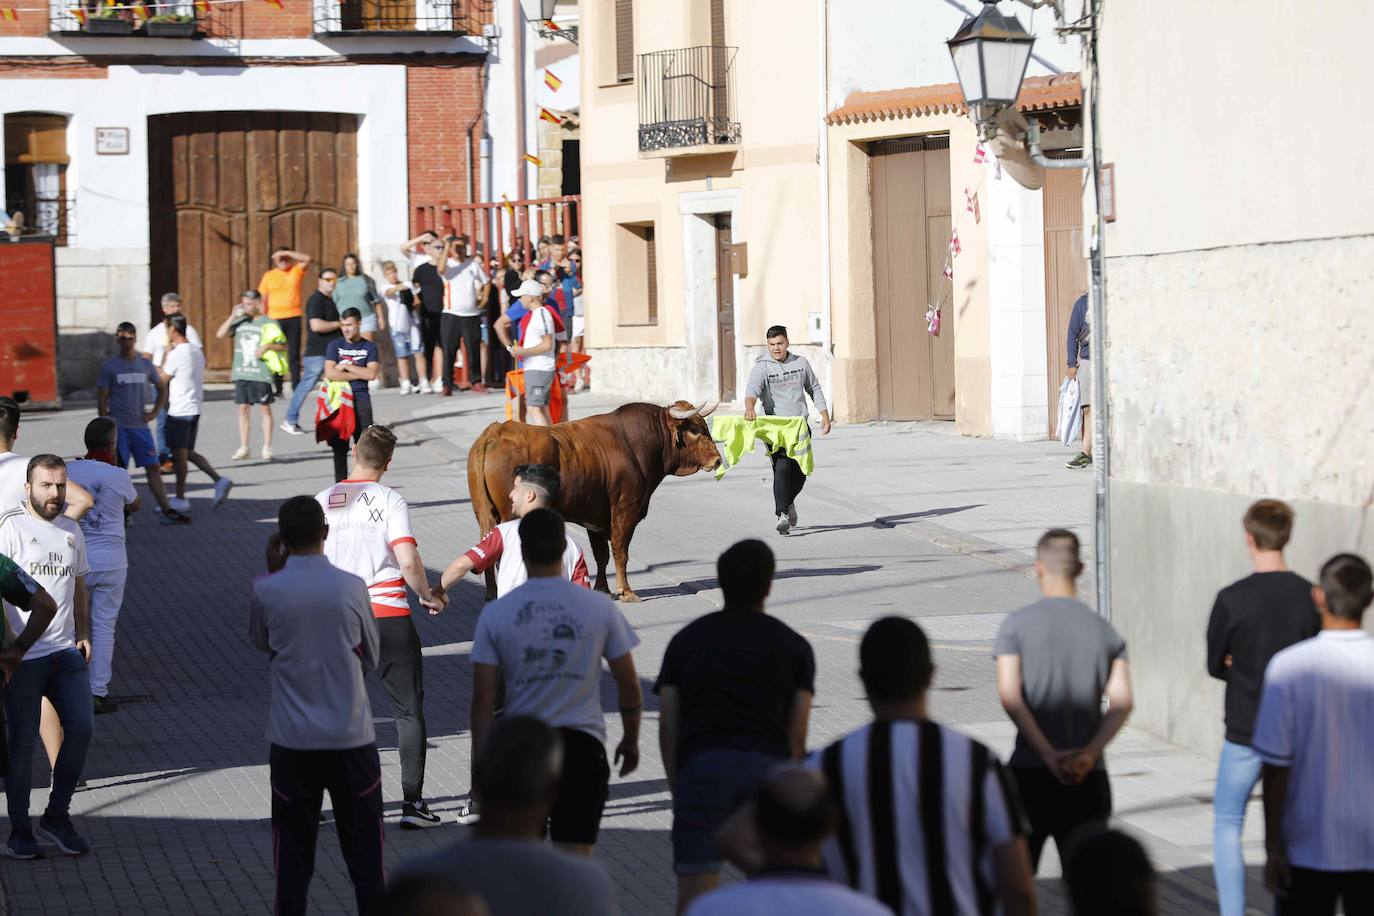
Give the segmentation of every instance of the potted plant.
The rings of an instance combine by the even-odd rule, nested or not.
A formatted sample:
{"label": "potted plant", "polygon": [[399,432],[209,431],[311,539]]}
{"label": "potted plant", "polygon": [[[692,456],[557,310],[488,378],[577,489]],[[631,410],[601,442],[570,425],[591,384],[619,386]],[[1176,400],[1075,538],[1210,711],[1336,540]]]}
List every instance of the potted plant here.
{"label": "potted plant", "polygon": [[128,35],[133,31],[133,23],[127,10],[101,7],[98,12],[88,18],[85,29],[89,34]]}
{"label": "potted plant", "polygon": [[148,19],[146,26],[146,32],[149,37],[182,38],[193,38],[197,28],[197,24],[192,16],[180,14],[161,14]]}

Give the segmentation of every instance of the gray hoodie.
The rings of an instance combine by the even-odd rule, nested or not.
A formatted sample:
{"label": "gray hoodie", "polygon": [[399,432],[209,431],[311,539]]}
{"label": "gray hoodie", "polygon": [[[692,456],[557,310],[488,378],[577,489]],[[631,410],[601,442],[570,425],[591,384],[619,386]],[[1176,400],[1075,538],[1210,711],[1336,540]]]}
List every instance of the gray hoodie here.
{"label": "gray hoodie", "polygon": [[812,368],[805,358],[790,352],[781,363],[766,353],[757,360],[751,371],[746,387],[746,396],[757,398],[762,401],[764,414],[777,416],[807,416],[806,394],[810,396],[818,412],[826,410],[827,406],[822,389]]}

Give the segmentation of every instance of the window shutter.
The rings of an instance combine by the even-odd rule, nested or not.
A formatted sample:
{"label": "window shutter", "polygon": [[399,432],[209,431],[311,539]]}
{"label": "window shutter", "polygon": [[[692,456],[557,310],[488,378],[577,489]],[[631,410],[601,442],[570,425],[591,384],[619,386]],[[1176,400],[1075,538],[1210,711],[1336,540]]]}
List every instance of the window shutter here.
{"label": "window shutter", "polygon": [[646,253],[647,313],[647,322],[656,324],[658,319],[657,306],[657,275],[656,254],[655,227],[651,225],[645,228]]}
{"label": "window shutter", "polygon": [[615,0],[615,25],[616,79],[621,82],[632,81],[634,77],[633,6],[633,0]]}

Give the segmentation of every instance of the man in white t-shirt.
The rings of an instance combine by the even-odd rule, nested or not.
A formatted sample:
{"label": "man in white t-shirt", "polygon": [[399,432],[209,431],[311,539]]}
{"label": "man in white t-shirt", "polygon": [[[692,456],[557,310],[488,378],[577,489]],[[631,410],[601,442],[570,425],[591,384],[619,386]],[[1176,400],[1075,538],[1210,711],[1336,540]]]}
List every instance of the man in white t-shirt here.
{"label": "man in white t-shirt", "polygon": [[465,235],[447,239],[448,246],[439,272],[445,284],[444,303],[440,329],[444,358],[442,381],[444,394],[452,394],[453,370],[460,341],[464,350],[464,366],[471,391],[485,393],[480,368],[481,318],[486,286],[490,281],[479,258],[471,256]]}
{"label": "man in white t-shirt", "polygon": [[[516,467],[510,496],[516,518],[496,526],[476,545],[454,560],[443,573],[440,584],[433,589],[433,597],[442,602],[446,601],[446,591],[469,572],[478,573],[494,571],[495,594],[487,598],[503,597],[528,579],[528,573],[521,555],[518,526],[521,519],[534,509],[549,508],[556,499],[560,483],[557,471],[545,465],[531,464]],[[569,534],[562,562],[563,577],[584,587],[590,587],[587,568],[582,550]]]}
{"label": "man in white t-shirt", "polygon": [[575,585],[563,577],[566,530],[561,516],[548,508],[528,512],[518,525],[522,555],[530,577],[527,582],[484,608],[477,622],[471,652],[473,671],[470,728],[474,748],[479,748],[493,720],[498,681],[503,678],[506,687],[505,714],[532,716],[561,731],[564,745],[559,796],[550,814],[550,838],[568,851],[591,855],[608,793],[610,770],[604,745],[606,731],[600,700],[601,660],[606,659],[616,685],[624,735],[613,756],[623,778],[638,767],[642,694],[631,653],[639,638],[609,596]]}
{"label": "man in white t-shirt", "polygon": [[204,395],[203,386],[205,359],[202,348],[188,337],[189,327],[183,314],[170,315],[166,323],[169,339],[165,360],[159,368],[160,375],[168,387],[166,443],[171,450],[175,471],[176,497],[168,501],[178,512],[190,512],[190,505],[184,494],[189,463],[193,464],[214,481],[214,509],[222,505],[233,486],[233,481],[222,476],[195,448]]}
{"label": "man in white t-shirt", "polygon": [[[21,411],[19,404],[10,397],[0,396],[0,511],[25,504],[26,499],[25,492],[28,458],[14,453],[13,446],[18,434]],[[79,484],[69,481],[66,490],[67,504],[64,515],[74,521],[78,520],[95,504],[91,494]]]}
{"label": "man in white t-shirt", "polygon": [[[0,550],[49,593],[58,606],[57,614],[39,639],[28,648],[5,688],[5,711],[10,743],[9,773],[4,782],[11,833],[0,853],[10,858],[31,859],[44,857],[35,835],[55,844],[64,854],[80,855],[90,850],[89,843],[77,833],[69,817],[71,797],[80,778],[93,731],[93,708],[87,661],[90,656],[90,619],[85,578],[89,571],[85,538],[77,524],[61,515],[67,483],[66,463],[56,455],[42,454],[29,461],[25,505],[0,513]],[[29,815],[33,753],[38,742],[42,699],[50,700],[62,725],[63,740],[54,765],[50,796],[45,813],[35,826]],[[16,634],[25,630],[30,613],[6,601],[5,610],[8,626]]]}
{"label": "man in white t-shirt", "polygon": [[92,648],[90,663],[91,688],[96,714],[113,712],[117,705],[108,697],[116,624],[124,595],[128,566],[126,543],[126,516],[139,509],[141,503],[127,469],[119,466],[115,457],[118,427],[110,418],[95,418],[88,423],[84,436],[87,451],[84,457],[70,462],[67,467],[68,481],[77,480],[93,494],[96,505],[79,522],[86,540],[89,571],[86,581],[89,596]]}
{"label": "man in white t-shirt", "polygon": [[422,605],[433,611],[443,607],[429,595],[431,591],[410,523],[408,506],[401,494],[379,483],[393,456],[397,437],[388,428],[374,424],[365,430],[354,445],[350,476],[318,494],[316,498],[324,509],[329,527],[324,553],[333,565],[362,578],[367,584],[380,642],[377,670],[390,700],[397,729],[403,793],[401,827],[406,829],[438,826],[440,818],[429,811],[423,795],[427,735],[423,709],[423,671],[421,645],[412,620],[406,588],[414,591]]}
{"label": "man in white t-shirt", "polygon": [[[166,319],[173,315],[181,314],[182,302],[180,295],[174,291],[163,294],[160,302],[163,315],[163,320],[151,325],[144,338],[140,349],[144,356],[150,360],[155,367],[161,368],[166,354],[169,349],[169,338]],[[166,419],[169,411],[165,410],[158,414],[155,429],[155,439],[160,459],[164,464],[171,460],[171,451],[166,442]],[[186,335],[194,345],[201,346],[201,340],[196,330],[188,325]]]}

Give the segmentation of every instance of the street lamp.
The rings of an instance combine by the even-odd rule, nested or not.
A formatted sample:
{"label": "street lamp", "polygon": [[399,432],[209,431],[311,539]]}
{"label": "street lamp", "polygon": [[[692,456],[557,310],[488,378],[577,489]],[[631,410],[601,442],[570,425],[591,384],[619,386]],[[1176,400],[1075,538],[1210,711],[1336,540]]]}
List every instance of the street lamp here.
{"label": "street lamp", "polygon": [[980,139],[989,140],[997,133],[996,118],[1006,108],[1015,103],[1029,60],[1034,40],[1015,16],[1005,16],[997,9],[996,0],[983,0],[985,6],[978,15],[967,18],[953,37],[947,41],[966,106],[979,129]]}

